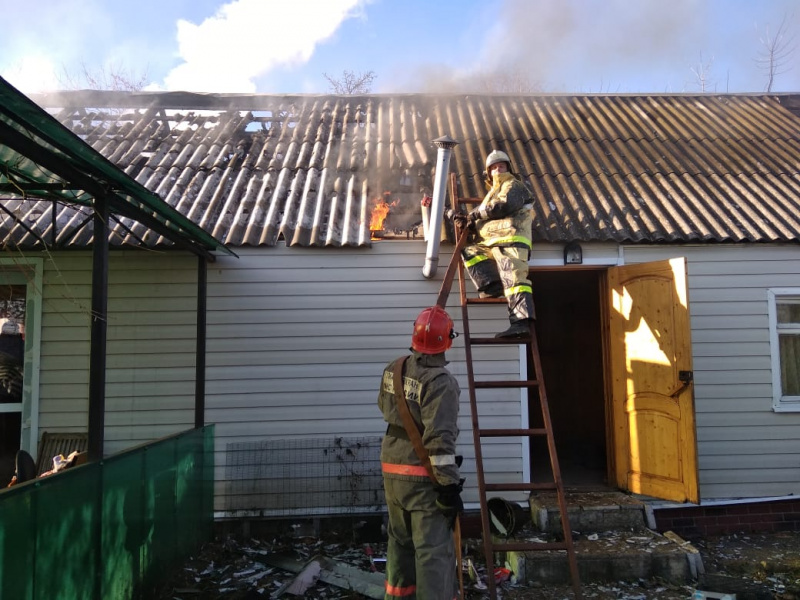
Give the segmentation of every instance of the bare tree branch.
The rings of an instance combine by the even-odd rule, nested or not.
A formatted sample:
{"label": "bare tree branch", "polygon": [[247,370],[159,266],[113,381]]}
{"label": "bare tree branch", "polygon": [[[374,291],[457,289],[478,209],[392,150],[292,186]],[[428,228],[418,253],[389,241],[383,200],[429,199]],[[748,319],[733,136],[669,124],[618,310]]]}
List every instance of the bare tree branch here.
{"label": "bare tree branch", "polygon": [[787,72],[792,68],[791,63],[797,47],[794,34],[787,33],[787,17],[785,14],[779,26],[773,35],[771,32],[769,26],[765,27],[763,35],[760,39],[762,49],[755,61],[758,67],[766,73],[767,77],[766,92],[771,92],[777,76]]}
{"label": "bare tree branch", "polygon": [[714,60],[713,56],[708,61],[704,61],[703,56],[701,51],[700,56],[700,60],[698,64],[694,66],[690,66],[690,69],[694,75],[701,92],[703,93],[716,91],[716,85],[711,90],[711,85],[713,81],[710,77],[711,70]]}
{"label": "bare tree branch", "polygon": [[85,89],[123,91],[141,91],[147,83],[147,72],[138,75],[118,65],[113,65],[108,68],[102,67],[91,69],[85,62],[81,62],[81,72],[76,75],[63,68],[63,76],[58,79],[64,89],[73,90]]}
{"label": "bare tree branch", "polygon": [[355,94],[365,94],[370,92],[372,83],[378,77],[373,71],[361,72],[357,73],[347,70],[343,70],[342,76],[338,78],[333,77],[324,72],[323,75],[329,83],[331,91],[336,94],[352,95]]}

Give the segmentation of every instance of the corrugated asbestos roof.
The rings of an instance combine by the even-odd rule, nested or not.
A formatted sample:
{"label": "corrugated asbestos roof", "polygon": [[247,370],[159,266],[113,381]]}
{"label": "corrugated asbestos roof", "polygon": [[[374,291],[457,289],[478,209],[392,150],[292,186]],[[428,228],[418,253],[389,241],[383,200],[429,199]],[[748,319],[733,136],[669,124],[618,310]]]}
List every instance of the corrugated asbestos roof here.
{"label": "corrugated asbestos roof", "polygon": [[[221,95],[175,93],[70,92],[32,98],[120,168],[228,246],[273,246],[281,238],[290,245],[369,246],[369,216],[377,202],[392,205],[384,232],[389,238],[421,235],[419,201],[432,186],[437,150],[431,141],[445,134],[457,140],[451,163],[461,198],[483,196],[483,159],[494,147],[510,153],[514,167],[535,191],[534,241],[696,242],[795,242],[800,234],[800,124],[798,96],[734,95],[433,96],[425,95],[323,96]],[[85,245],[92,235],[77,207],[58,207],[56,235],[64,247]],[[116,228],[111,242],[156,245],[164,241],[132,221]],[[4,221],[1,234],[8,242],[35,245],[34,237]],[[51,232],[52,211],[36,211],[35,228]],[[34,210],[29,200],[20,215]]]}

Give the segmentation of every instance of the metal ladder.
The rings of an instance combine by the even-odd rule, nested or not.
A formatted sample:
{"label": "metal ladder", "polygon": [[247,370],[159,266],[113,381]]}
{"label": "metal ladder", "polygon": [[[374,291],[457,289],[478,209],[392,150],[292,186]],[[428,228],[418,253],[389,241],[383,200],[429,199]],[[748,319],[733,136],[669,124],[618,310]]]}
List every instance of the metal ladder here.
{"label": "metal ladder", "polygon": [[[505,298],[482,298],[467,297],[465,271],[459,252],[465,242],[460,239],[448,270],[452,273],[452,261],[457,261],[462,315],[462,323],[469,388],[469,396],[480,504],[483,542],[487,573],[487,584],[492,600],[496,600],[497,592],[494,571],[494,553],[508,551],[566,550],[575,600],[582,599],[577,563],[568,516],[563,484],[558,461],[550,416],[535,328],[531,327],[530,337],[522,339],[506,339],[471,337],[469,323],[469,306],[477,304],[506,304]],[[487,501],[487,491],[539,491],[543,490],[556,491],[560,510],[563,538],[562,542],[495,541],[491,530]],[[554,481],[543,483],[486,483],[482,455],[482,438],[517,437],[534,438],[538,436],[545,436]],[[522,388],[538,390],[543,427],[524,429],[480,429],[476,390],[491,388]],[[500,345],[526,345],[529,363],[533,368],[534,379],[506,381],[476,381],[473,368],[473,346]]]}

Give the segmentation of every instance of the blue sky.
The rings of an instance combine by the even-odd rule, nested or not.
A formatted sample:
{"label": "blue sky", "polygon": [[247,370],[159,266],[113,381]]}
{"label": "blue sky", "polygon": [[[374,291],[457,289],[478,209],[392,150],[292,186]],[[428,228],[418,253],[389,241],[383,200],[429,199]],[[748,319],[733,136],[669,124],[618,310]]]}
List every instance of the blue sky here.
{"label": "blue sky", "polygon": [[125,71],[135,79],[146,75],[147,89],[250,93],[330,93],[324,73],[337,77],[346,69],[357,72],[373,71],[377,76],[371,90],[378,93],[453,92],[482,89],[489,82],[514,80],[542,92],[694,92],[702,90],[697,72],[705,72],[705,92],[764,92],[767,76],[755,61],[765,51],[761,40],[774,35],[783,22],[787,46],[794,51],[776,79],[772,92],[800,92],[800,3],[796,0],[237,0],[69,0],[0,0],[6,28],[0,43],[0,74],[25,93],[64,88],[68,78],[79,79],[84,68],[93,74]]}

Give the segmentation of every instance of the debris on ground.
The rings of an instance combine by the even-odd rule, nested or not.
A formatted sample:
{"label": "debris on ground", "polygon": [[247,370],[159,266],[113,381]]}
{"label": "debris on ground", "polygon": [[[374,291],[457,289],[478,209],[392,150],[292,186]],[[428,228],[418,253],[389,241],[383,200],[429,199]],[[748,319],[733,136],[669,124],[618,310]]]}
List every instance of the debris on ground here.
{"label": "debris on ground", "polygon": [[800,532],[795,531],[768,533],[742,533],[699,539],[693,543],[703,557],[706,573],[700,584],[715,591],[736,595],[737,600],[800,600]]}
{"label": "debris on ground", "polygon": [[377,572],[365,571],[349,564],[320,555],[316,555],[304,564],[295,558],[285,554],[275,554],[265,557],[265,562],[285,571],[296,572],[297,576],[277,592],[273,597],[277,597],[285,593],[301,596],[318,581],[357,592],[368,598],[383,600],[385,587],[384,588],[385,577]]}
{"label": "debris on ground", "polygon": [[[222,538],[206,544],[177,571],[155,596],[156,600],[250,600],[262,598],[295,597],[323,600],[381,598],[386,556],[386,543],[308,536],[280,536],[269,540]],[[739,534],[690,540],[704,565],[696,580],[681,585],[656,579],[612,582],[583,582],[583,598],[595,600],[683,600],[693,597],[695,590],[723,593],[737,593],[736,600],[800,600],[800,531],[766,534]],[[565,600],[573,598],[571,586],[520,582],[505,565],[496,569],[495,575],[500,597],[506,600],[538,599],[543,600]],[[463,550],[465,600],[488,599],[485,567],[480,540],[466,539]],[[609,537],[601,533],[598,540]]]}

